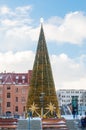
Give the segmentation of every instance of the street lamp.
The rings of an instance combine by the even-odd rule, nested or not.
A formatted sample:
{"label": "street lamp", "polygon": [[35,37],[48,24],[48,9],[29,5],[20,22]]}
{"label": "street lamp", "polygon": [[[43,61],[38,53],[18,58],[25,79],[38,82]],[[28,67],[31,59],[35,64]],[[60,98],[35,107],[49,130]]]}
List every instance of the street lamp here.
{"label": "street lamp", "polygon": [[32,116],[32,112],[30,110],[28,113],[29,124],[28,127],[29,125],[29,130],[30,130],[30,119]]}
{"label": "street lamp", "polygon": [[41,93],[40,96],[41,109],[41,117],[43,117],[44,112],[43,111],[44,101],[44,97],[45,93]]}

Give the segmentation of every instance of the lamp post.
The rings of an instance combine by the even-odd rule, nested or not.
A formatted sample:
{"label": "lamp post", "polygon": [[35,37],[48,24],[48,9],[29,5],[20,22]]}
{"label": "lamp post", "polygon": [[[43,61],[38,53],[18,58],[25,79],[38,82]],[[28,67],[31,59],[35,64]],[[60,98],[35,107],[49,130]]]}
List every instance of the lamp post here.
{"label": "lamp post", "polygon": [[28,124],[29,129],[27,130],[30,130],[30,119],[32,116],[32,112],[30,110],[28,113],[29,125]]}
{"label": "lamp post", "polygon": [[41,93],[40,96],[41,109],[41,117],[43,117],[44,111],[43,109],[44,105],[44,97],[45,93]]}

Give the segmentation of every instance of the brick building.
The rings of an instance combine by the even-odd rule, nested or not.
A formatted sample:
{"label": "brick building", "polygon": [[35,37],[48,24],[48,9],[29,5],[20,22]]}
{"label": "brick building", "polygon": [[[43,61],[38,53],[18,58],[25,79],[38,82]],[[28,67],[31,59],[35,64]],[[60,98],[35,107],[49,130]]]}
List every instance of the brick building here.
{"label": "brick building", "polygon": [[29,88],[29,84],[32,72],[30,69],[27,73],[5,73],[7,72],[3,73],[0,73],[0,115],[15,115],[17,114],[23,116],[25,112],[26,108],[27,97],[28,95]]}

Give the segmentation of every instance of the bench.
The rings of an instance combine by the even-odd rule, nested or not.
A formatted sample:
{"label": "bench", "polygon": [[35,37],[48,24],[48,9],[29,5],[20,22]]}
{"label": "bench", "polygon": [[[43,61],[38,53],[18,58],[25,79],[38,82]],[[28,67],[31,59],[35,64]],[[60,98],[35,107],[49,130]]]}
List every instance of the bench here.
{"label": "bench", "polygon": [[43,130],[49,130],[47,129],[52,130],[52,129],[55,130],[68,130],[68,128],[66,124],[66,122],[64,118],[59,118],[61,119],[58,118],[56,119],[42,119],[42,126]]}
{"label": "bench", "polygon": [[15,130],[17,127],[18,120],[13,118],[0,118],[0,128],[3,129],[7,129],[12,130],[10,129]]}

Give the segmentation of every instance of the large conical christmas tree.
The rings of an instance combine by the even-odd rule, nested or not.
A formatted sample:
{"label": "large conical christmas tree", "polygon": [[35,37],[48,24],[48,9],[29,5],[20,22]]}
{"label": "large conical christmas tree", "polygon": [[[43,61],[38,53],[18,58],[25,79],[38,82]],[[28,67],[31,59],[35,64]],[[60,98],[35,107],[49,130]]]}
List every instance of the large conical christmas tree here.
{"label": "large conical christmas tree", "polygon": [[41,26],[40,34],[39,38],[36,54],[33,68],[31,81],[30,83],[30,87],[28,96],[27,105],[27,112],[30,111],[31,111],[33,116],[39,116],[43,118],[44,117],[48,118],[51,117],[60,116],[60,112],[59,110],[57,97],[55,89],[54,80],[53,81],[52,71],[49,58],[48,52],[45,39],[43,28],[42,24]]}

